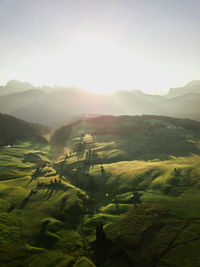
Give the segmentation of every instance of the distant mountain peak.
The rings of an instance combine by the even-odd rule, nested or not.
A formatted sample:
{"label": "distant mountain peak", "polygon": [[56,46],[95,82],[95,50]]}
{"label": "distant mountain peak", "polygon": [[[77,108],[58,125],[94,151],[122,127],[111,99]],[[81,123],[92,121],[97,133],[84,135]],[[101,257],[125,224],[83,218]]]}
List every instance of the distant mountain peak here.
{"label": "distant mountain peak", "polygon": [[200,89],[200,80],[193,80],[195,81],[191,81],[186,84],[185,87],[199,87]]}
{"label": "distant mountain peak", "polygon": [[22,82],[14,79],[9,81],[8,81],[5,87],[11,89],[11,88],[14,89],[19,89],[17,88],[21,89],[25,89],[25,90],[34,88],[34,85],[28,82]]}
{"label": "distant mountain peak", "polygon": [[143,95],[145,93],[140,89],[134,89],[130,91],[132,92],[132,93],[140,95]]}
{"label": "distant mountain peak", "polygon": [[35,87],[34,85],[28,82],[21,82],[17,80],[10,80],[10,82],[9,80],[5,86],[0,86],[0,96],[2,96],[15,93],[27,91],[26,90],[34,89]]}
{"label": "distant mountain peak", "polygon": [[181,96],[185,94],[196,93],[200,93],[200,80],[193,80],[195,81],[191,81],[184,86],[183,87],[171,88],[170,89],[167,95],[165,96],[169,98]]}
{"label": "distant mountain peak", "polygon": [[131,94],[140,95],[144,95],[145,94],[142,90],[138,89],[134,89],[132,90],[119,90],[113,93],[115,95],[124,95]]}

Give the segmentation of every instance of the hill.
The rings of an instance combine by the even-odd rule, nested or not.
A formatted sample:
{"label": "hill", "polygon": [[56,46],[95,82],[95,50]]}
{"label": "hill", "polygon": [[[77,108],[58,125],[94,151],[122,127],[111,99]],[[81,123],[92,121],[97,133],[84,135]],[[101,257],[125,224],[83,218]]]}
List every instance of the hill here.
{"label": "hill", "polygon": [[200,214],[199,209],[200,197],[200,170],[199,166],[200,156],[200,122],[160,116],[107,116],[91,117],[85,116],[77,121],[60,128],[52,135],[51,142],[46,143],[36,137],[29,137],[14,140],[12,147],[5,147],[1,150],[0,161],[0,228],[1,232],[0,241],[0,258],[1,266],[57,266],[78,267],[76,266],[125,267],[133,266],[140,267],[155,267],[172,266],[199,267],[200,233]]}
{"label": "hill", "polygon": [[[1,232],[0,243],[0,260],[1,266],[35,266],[65,266],[69,266],[75,263],[75,259],[79,258],[83,253],[83,248],[81,236],[76,230],[85,211],[83,204],[84,199],[86,198],[84,192],[65,181],[58,181],[59,177],[53,167],[53,163],[50,156],[52,155],[49,145],[36,137],[27,137],[18,139],[12,142],[12,147],[5,147],[1,149],[0,160],[0,191],[1,197],[0,201],[1,221],[0,228]],[[84,258],[82,258],[84,264],[90,261]],[[92,264],[86,266],[94,266]]]}
{"label": "hill", "polygon": [[[84,228],[83,232],[87,237],[88,242],[95,239],[95,225],[103,220],[106,236],[113,241],[108,245],[110,249],[104,243],[105,249],[101,248],[95,252],[99,254],[92,255],[100,261],[100,266],[106,266],[107,262],[103,255],[107,252],[107,256],[110,260],[109,266],[118,266],[116,261],[123,266],[129,266],[129,260],[136,266],[163,266],[167,265],[180,266],[180,262],[186,266],[197,265],[194,259],[198,260],[196,254],[200,246],[197,229],[200,229],[200,224],[198,206],[199,200],[199,171],[198,162],[200,158],[199,139],[200,123],[192,120],[185,120],[159,116],[121,116],[117,117],[111,116],[102,116],[97,118],[85,119],[58,129],[52,137],[52,141],[61,145],[68,158],[63,158],[56,164],[56,168],[74,185],[86,191],[94,201],[90,208],[90,214],[84,216]],[[130,197],[134,191],[142,195],[142,204],[133,208],[130,203]],[[117,241],[123,250],[115,251]],[[191,258],[185,263],[189,256],[187,250],[191,250]],[[92,211],[94,205],[97,211]],[[192,238],[189,236],[192,230]]]}
{"label": "hill", "polygon": [[22,120],[20,120],[16,118],[6,114],[1,114],[0,112],[0,141],[11,140],[15,138],[33,136],[42,136],[50,132],[50,128],[37,124],[32,124]]}
{"label": "hill", "polygon": [[84,131],[84,133],[93,135],[97,137],[99,142],[111,142],[108,146],[108,150],[113,149],[113,153],[106,154],[104,160],[109,160],[109,154],[113,158],[115,155],[117,161],[120,159],[126,160],[135,159],[141,159],[164,158],[169,157],[172,155],[176,156],[185,155],[192,152],[197,153],[199,148],[195,144],[197,138],[200,131],[200,122],[186,119],[185,120],[161,116],[156,116],[144,115],[142,116],[102,116],[90,119],[85,118],[76,122],[60,128],[56,130],[52,137],[52,142],[63,147],[71,135],[76,128]]}

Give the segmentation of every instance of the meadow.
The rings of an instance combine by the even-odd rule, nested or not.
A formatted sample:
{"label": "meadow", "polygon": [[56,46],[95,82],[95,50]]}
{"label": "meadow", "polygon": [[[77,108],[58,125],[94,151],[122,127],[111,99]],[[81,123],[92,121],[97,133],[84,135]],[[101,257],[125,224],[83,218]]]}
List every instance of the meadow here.
{"label": "meadow", "polygon": [[[199,165],[200,155],[198,131],[165,120],[161,118],[139,118],[121,118],[114,122],[112,118],[105,118],[94,121],[80,121],[62,130],[62,140],[54,135],[48,144],[34,137],[15,139],[10,147],[1,147],[0,162],[0,258],[1,266],[64,266],[118,266],[150,266],[154,267],[175,266],[200,266],[199,250],[200,246],[200,212],[199,208],[200,200],[200,169]],[[97,240],[97,225],[103,223],[103,228],[106,238],[101,240]],[[139,194],[141,203],[133,203],[130,198],[135,193]]]}

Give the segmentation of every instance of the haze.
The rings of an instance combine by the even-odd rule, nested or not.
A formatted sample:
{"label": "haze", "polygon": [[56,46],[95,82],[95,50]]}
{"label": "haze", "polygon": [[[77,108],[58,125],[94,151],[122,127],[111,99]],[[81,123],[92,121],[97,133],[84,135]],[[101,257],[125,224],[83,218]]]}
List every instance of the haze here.
{"label": "haze", "polygon": [[64,0],[57,1],[47,0],[42,1],[36,0],[29,1],[23,0],[14,1],[8,0],[0,0],[0,30],[1,34],[0,51],[0,84],[4,84],[11,79],[27,80],[37,85],[47,84],[51,85],[55,84],[79,86],[94,92],[102,93],[120,90],[142,89],[145,93],[159,93],[166,92],[169,87],[181,86],[189,81],[199,79],[199,67],[200,57],[199,50],[200,2],[196,0],[170,0],[166,1],[144,0],[137,1],[133,0],[99,1],[87,0],[83,1],[75,0],[68,1]]}

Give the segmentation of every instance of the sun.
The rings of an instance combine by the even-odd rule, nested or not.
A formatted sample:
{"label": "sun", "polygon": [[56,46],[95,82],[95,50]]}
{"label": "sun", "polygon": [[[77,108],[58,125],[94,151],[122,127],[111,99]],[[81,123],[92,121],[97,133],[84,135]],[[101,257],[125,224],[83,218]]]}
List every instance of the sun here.
{"label": "sun", "polygon": [[80,86],[95,92],[106,92],[106,88],[107,89],[112,87],[112,82],[116,77],[114,79],[115,74],[118,70],[118,66],[119,58],[117,50],[114,44],[99,37],[100,38],[91,38],[83,39],[79,42],[65,48],[63,54],[60,55],[57,63],[60,67],[55,75],[59,78],[59,80],[66,83]]}
{"label": "sun", "polygon": [[119,90],[148,89],[143,91],[148,93],[155,89],[156,84],[158,89],[162,89],[163,80],[168,79],[165,76],[166,72],[156,67],[153,61],[148,60],[144,53],[137,48],[124,46],[122,43],[115,41],[110,38],[103,36],[88,35],[77,39],[75,37],[70,43],[64,43],[59,50],[52,51],[50,58],[38,65],[37,72],[33,81],[36,84],[46,84],[51,85],[55,84],[67,86],[77,86],[95,93],[110,93]]}
{"label": "sun", "polygon": [[123,86],[126,82],[130,73],[129,68],[129,55],[122,50],[116,43],[111,40],[106,39],[99,35],[98,37],[82,38],[72,43],[64,45],[60,51],[55,51],[48,62],[44,63],[41,72],[38,72],[39,79],[46,80],[48,84],[75,85],[87,89],[94,92],[103,93],[118,89],[118,87]]}

